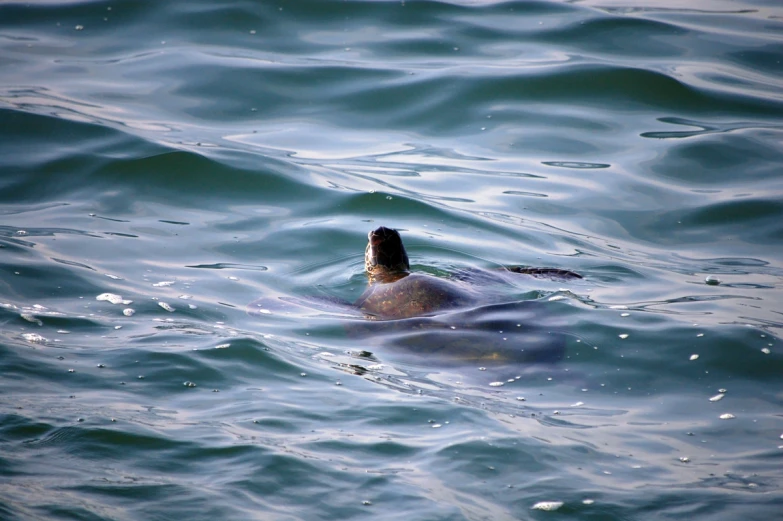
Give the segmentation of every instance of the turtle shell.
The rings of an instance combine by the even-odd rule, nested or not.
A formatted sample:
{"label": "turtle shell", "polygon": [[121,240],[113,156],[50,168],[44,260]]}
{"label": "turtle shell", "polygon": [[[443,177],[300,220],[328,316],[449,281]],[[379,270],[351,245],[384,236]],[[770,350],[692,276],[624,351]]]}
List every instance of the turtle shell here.
{"label": "turtle shell", "polygon": [[393,282],[372,284],[355,304],[367,317],[379,319],[400,319],[432,315],[441,312],[473,305],[481,300],[474,290],[458,281],[447,280],[423,273],[410,273]]}

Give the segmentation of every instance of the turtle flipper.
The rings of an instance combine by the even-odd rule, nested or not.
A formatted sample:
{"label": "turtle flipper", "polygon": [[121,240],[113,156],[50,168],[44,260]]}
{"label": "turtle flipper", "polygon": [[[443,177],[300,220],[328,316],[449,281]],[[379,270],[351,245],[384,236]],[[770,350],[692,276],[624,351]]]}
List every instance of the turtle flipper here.
{"label": "turtle flipper", "polygon": [[582,279],[582,276],[574,272],[567,270],[555,268],[534,268],[518,266],[507,266],[506,269],[514,273],[530,275],[534,277],[564,279]]}

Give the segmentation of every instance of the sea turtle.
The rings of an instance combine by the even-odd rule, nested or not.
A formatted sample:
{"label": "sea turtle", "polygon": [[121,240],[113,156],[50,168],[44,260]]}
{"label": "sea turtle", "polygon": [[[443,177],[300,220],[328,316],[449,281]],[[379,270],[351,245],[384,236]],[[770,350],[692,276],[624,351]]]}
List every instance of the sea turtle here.
{"label": "sea turtle", "polygon": [[[422,273],[411,273],[407,254],[398,231],[382,226],[368,233],[368,242],[365,252],[365,267],[370,286],[354,305],[371,318],[388,319],[403,319],[434,314],[454,309],[463,308],[497,300],[496,298],[487,298],[486,292],[478,291],[474,282],[502,281],[502,274],[473,269],[464,275],[462,280],[450,280]],[[574,272],[553,268],[532,268],[512,266],[503,269],[508,272],[565,280],[583,278]]]}
{"label": "sea turtle", "polygon": [[[411,271],[408,256],[398,231],[382,226],[368,233],[368,242],[365,252],[365,267],[369,283],[368,287],[355,303],[337,302],[333,299],[304,299],[285,297],[260,299],[250,304],[247,310],[254,315],[279,315],[292,317],[337,316],[342,320],[349,338],[357,341],[358,345],[378,345],[402,348],[404,353],[460,362],[555,362],[561,358],[565,350],[565,340],[558,330],[565,325],[561,314],[551,312],[552,303],[509,297],[508,286],[511,278],[519,274],[558,280],[573,280],[583,278],[574,272],[553,268],[533,268],[514,266],[491,270],[471,269],[455,273],[449,278]],[[322,315],[313,315],[314,310],[326,313]]]}

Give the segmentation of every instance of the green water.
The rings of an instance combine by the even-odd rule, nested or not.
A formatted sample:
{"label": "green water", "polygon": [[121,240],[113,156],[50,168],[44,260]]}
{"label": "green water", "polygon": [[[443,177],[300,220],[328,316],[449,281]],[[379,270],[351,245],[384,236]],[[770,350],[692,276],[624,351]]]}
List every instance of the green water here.
{"label": "green water", "polygon": [[[777,0],[520,2],[281,1],[277,2],[3,2],[0,14],[0,519],[94,520],[251,519],[581,520],[776,519],[783,510],[783,317],[783,9]],[[579,272],[583,281],[519,278],[500,291],[511,305],[430,319],[474,354],[486,345],[527,345],[533,332],[556,334],[563,343],[562,360],[486,365],[465,355],[456,362],[434,353],[409,324],[368,324],[337,302],[353,302],[366,288],[363,253],[368,231],[382,225],[401,230],[414,269],[439,276],[505,265],[548,266]],[[293,314],[245,312],[256,299],[280,303],[303,298],[319,304]],[[489,327],[476,338],[459,335],[478,318]],[[533,507],[544,500],[564,503],[553,513]]]}

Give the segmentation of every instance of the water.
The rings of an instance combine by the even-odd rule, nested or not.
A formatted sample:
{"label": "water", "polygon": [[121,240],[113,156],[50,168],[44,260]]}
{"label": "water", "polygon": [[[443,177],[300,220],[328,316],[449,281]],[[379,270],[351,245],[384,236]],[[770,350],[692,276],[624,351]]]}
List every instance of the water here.
{"label": "water", "polygon": [[[783,10],[776,0],[702,1],[469,2],[4,2],[0,8],[0,438],[0,518],[5,519],[657,519],[775,519],[783,509],[781,351],[782,265]],[[363,253],[367,232],[381,224],[402,230],[414,269],[438,275],[510,264],[567,268],[586,276],[577,282],[521,279],[508,287],[504,321],[540,325],[566,339],[562,361],[489,366],[394,348],[401,329],[355,334],[362,322],[336,301],[352,302],[364,291]],[[246,314],[248,302],[284,297],[323,304],[294,316]],[[553,513],[533,507],[545,500],[564,503]]]}

